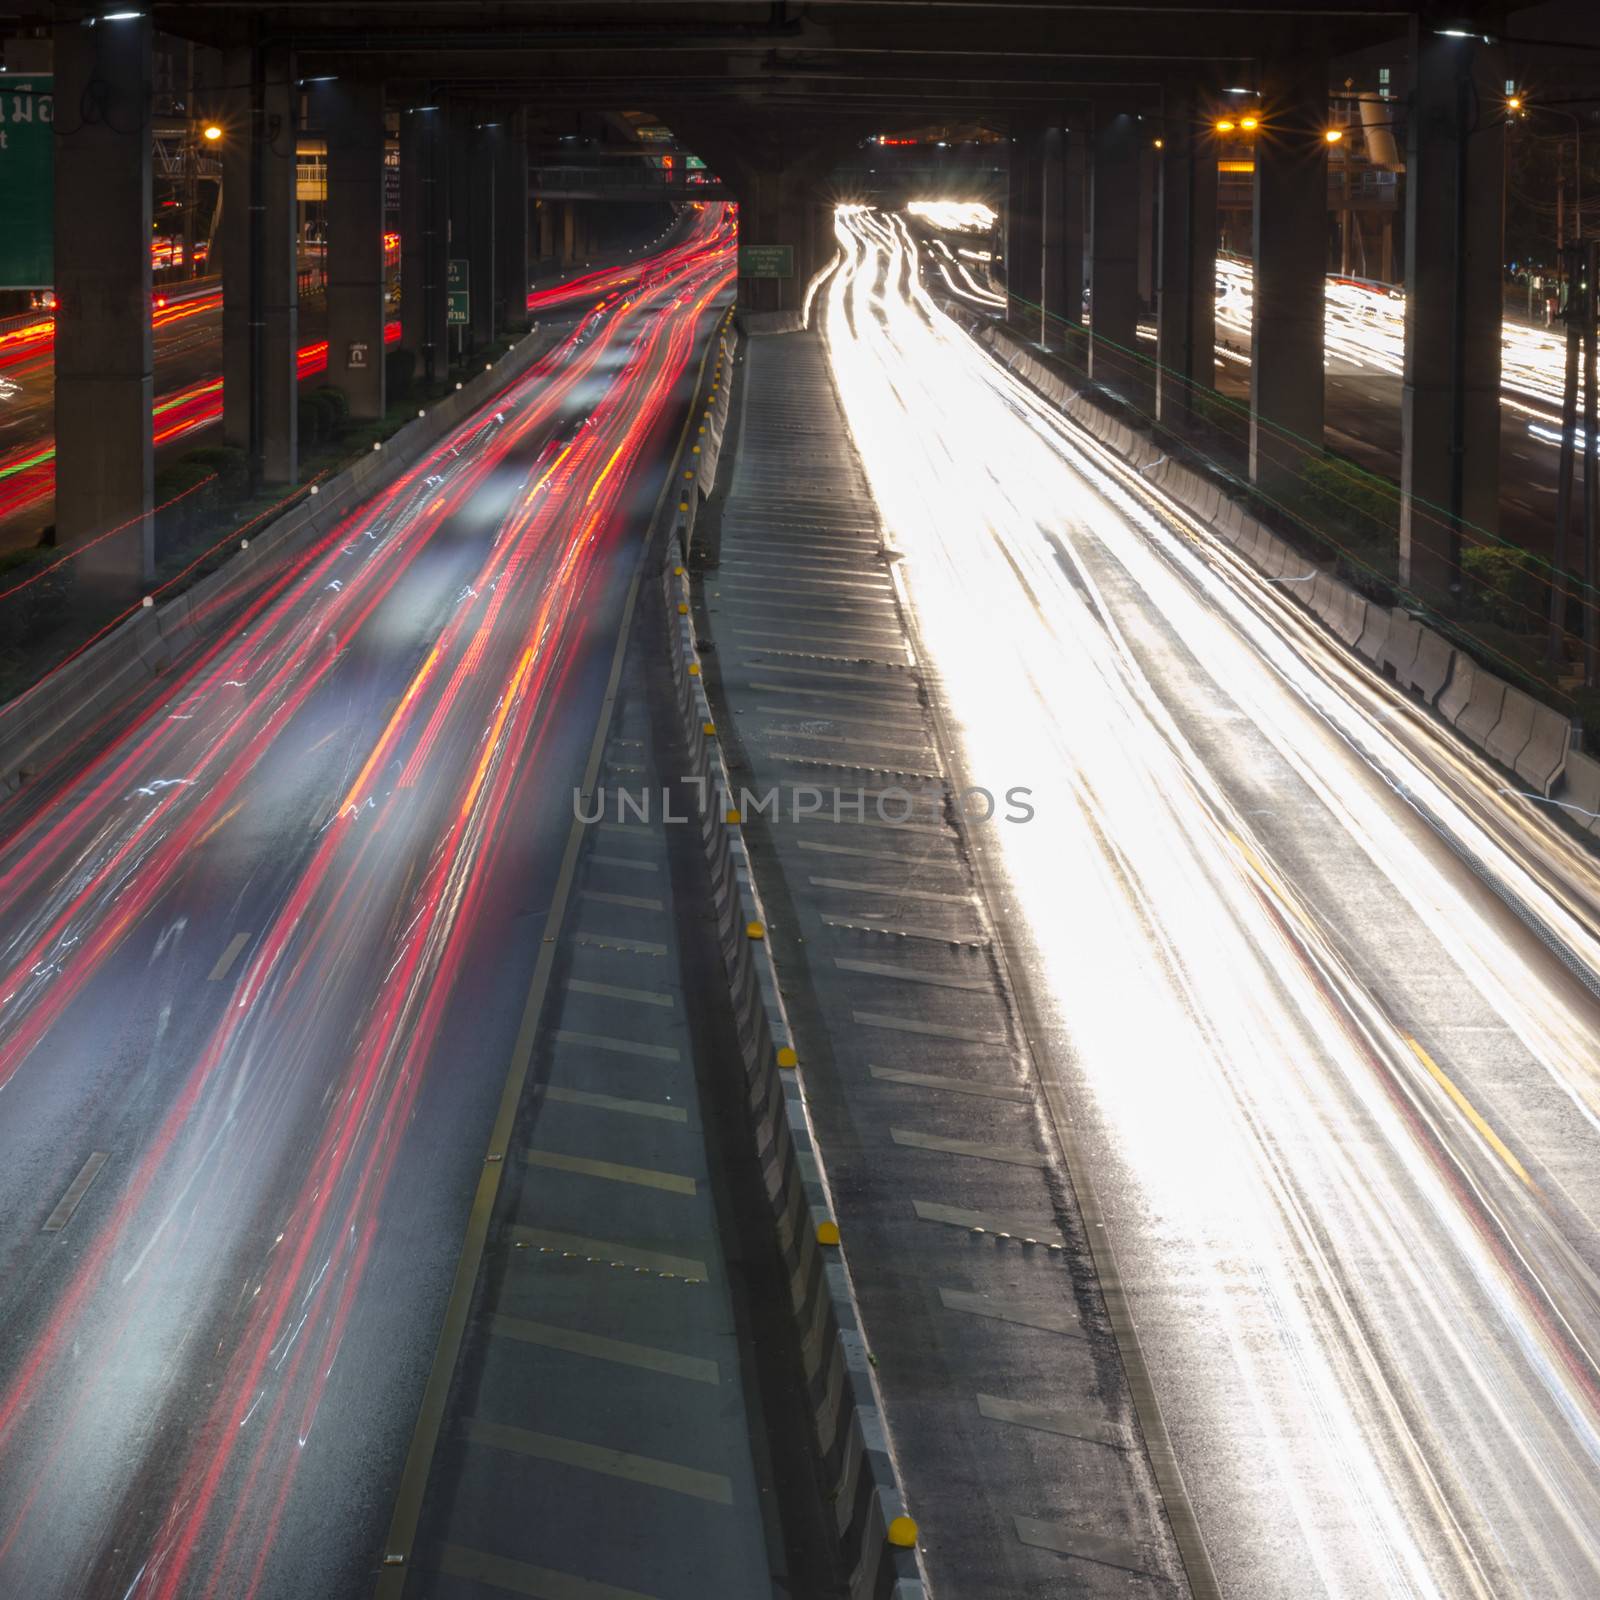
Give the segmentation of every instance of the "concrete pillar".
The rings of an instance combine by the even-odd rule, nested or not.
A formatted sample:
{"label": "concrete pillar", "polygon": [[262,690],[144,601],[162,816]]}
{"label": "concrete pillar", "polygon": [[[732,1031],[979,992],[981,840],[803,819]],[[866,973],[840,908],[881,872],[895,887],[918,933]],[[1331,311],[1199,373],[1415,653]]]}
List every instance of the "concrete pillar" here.
{"label": "concrete pillar", "polygon": [[1140,130],[1139,183],[1138,293],[1141,314],[1153,310],[1158,273],[1156,258],[1159,235],[1159,152],[1155,149],[1149,123],[1143,123]]}
{"label": "concrete pillar", "polygon": [[562,204],[560,251],[560,262],[563,267],[570,267],[577,262],[577,223],[575,202],[565,200]]}
{"label": "concrete pillar", "polygon": [[401,149],[402,347],[414,354],[416,375],[429,382],[446,371],[446,267],[448,252],[446,199],[447,145],[443,107],[408,110],[401,115]]}
{"label": "concrete pillar", "polygon": [[497,295],[496,277],[498,250],[496,235],[497,207],[496,187],[500,150],[505,144],[505,128],[498,118],[492,117],[474,127],[469,170],[466,179],[469,196],[469,214],[464,253],[470,263],[470,306],[469,345],[478,350],[492,343]]}
{"label": "concrete pillar", "polygon": [[529,222],[530,207],[529,168],[525,112],[520,108],[507,117],[505,136],[498,146],[495,184],[496,290],[495,322],[498,330],[513,331],[526,327],[528,319],[527,300],[530,279]]}
{"label": "concrete pillar", "polygon": [[756,166],[746,168],[729,181],[735,185],[739,203],[739,246],[784,245],[792,246],[792,273],[788,278],[739,276],[736,295],[741,313],[799,312],[810,276],[834,253],[834,240],[817,226],[819,176],[810,162],[776,168]]}
{"label": "concrete pillar", "polygon": [[1009,143],[1005,227],[1005,273],[1008,322],[1037,336],[1040,325],[1042,255],[1041,210],[1043,183],[1043,153],[1042,130],[1024,123],[1014,125]]}
{"label": "concrete pillar", "polygon": [[1253,227],[1254,265],[1249,474],[1253,483],[1298,483],[1301,467],[1323,449],[1325,280],[1329,249],[1326,128],[1328,124],[1327,58],[1321,49],[1314,47],[1269,56],[1262,64],[1262,123],[1256,139]]}
{"label": "concrete pillar", "polygon": [[1065,209],[1067,198],[1066,167],[1067,132],[1061,128],[1047,128],[1042,135],[1040,224],[1041,230],[1041,340],[1049,349],[1063,348],[1068,315],[1076,317],[1079,307],[1070,299],[1071,277],[1066,256],[1067,238]]}
{"label": "concrete pillar", "polygon": [[[54,348],[57,535],[60,543],[70,547],[118,528],[125,530],[77,558],[78,583],[130,601],[154,575],[151,287],[152,180],[150,139],[128,132],[147,128],[151,111],[151,25],[141,16],[87,28],[74,18],[58,20],[54,30],[55,169],[54,274],[58,303]],[[78,113],[92,96],[98,114],[92,119]]]}
{"label": "concrete pillar", "polygon": [[384,227],[384,85],[348,78],[315,85],[312,114],[325,133],[328,155],[327,206],[328,224],[327,283],[328,383],[344,391],[353,419],[381,419],[385,410],[385,291],[382,236]]}
{"label": "concrete pillar", "polygon": [[1464,525],[1469,545],[1498,530],[1500,463],[1502,125],[1487,109],[1503,94],[1506,74],[1502,52],[1479,41],[1440,35],[1413,23],[1412,52],[1416,73],[1408,142],[1406,198],[1406,339],[1402,401],[1400,573],[1402,583],[1435,597],[1458,585]]}
{"label": "concrete pillar", "polygon": [[1213,137],[1201,106],[1193,96],[1179,96],[1170,101],[1165,119],[1159,175],[1160,198],[1158,263],[1156,416],[1166,424],[1179,423],[1191,415],[1195,393],[1215,387],[1215,271],[1217,236],[1217,157]]}
{"label": "concrete pillar", "polygon": [[1137,276],[1140,122],[1130,113],[1103,116],[1095,123],[1091,207],[1091,288],[1089,372],[1095,382],[1126,386],[1138,378],[1137,331],[1139,305]]}
{"label": "concrete pillar", "polygon": [[553,202],[546,200],[539,203],[534,213],[537,222],[538,236],[538,259],[542,265],[549,262],[557,255],[556,233],[556,208]]}
{"label": "concrete pillar", "polygon": [[298,318],[296,164],[294,158],[299,98],[291,52],[274,47],[229,49],[223,66],[228,108],[223,153],[223,209],[222,224],[224,437],[247,451],[253,481],[275,484],[295,482],[298,474]]}
{"label": "concrete pillar", "polygon": [[1062,264],[1065,275],[1062,290],[1065,332],[1070,336],[1063,347],[1075,362],[1082,362],[1087,351],[1083,331],[1083,304],[1086,273],[1087,222],[1090,142],[1088,114],[1085,110],[1067,134],[1064,175]]}

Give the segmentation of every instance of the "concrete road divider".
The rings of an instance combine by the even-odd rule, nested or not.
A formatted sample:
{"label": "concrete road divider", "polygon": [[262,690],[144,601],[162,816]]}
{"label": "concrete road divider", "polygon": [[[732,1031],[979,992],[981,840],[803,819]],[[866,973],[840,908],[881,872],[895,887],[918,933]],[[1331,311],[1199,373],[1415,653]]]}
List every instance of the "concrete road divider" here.
{"label": "concrete road divider", "polygon": [[1507,684],[1474,664],[1469,699],[1454,723],[1458,732],[1481,749],[1500,720],[1503,711]]}
{"label": "concrete road divider", "polygon": [[1421,695],[1427,703],[1434,703],[1450,676],[1452,660],[1457,652],[1449,642],[1430,629],[1419,626],[1416,653],[1402,680],[1402,685]]}
{"label": "concrete road divider", "polygon": [[835,1209],[809,1115],[803,1075],[766,932],[767,920],[736,811],[728,809],[734,790],[717,739],[696,651],[683,546],[670,533],[657,587],[687,765],[702,794],[699,831],[709,871],[718,942],[733,1001],[746,1091],[771,1216],[787,1273],[816,1451],[834,1523],[850,1600],[925,1600],[925,1583],[917,1547],[918,1530],[907,1511],[849,1268],[848,1239],[840,1240]]}
{"label": "concrete road divider", "polygon": [[1380,667],[1389,671],[1402,686],[1409,687],[1409,672],[1418,652],[1422,630],[1420,625],[1405,609],[1396,607],[1391,610],[1388,634],[1378,661]]}
{"label": "concrete road divider", "polygon": [[1354,647],[1366,628],[1367,603],[1364,598],[1342,583],[1336,606],[1330,625],[1335,633],[1346,645]]}
{"label": "concrete road divider", "polygon": [[1569,755],[1558,786],[1557,801],[1574,826],[1591,833],[1600,827],[1600,762],[1578,751],[1571,751]]}
{"label": "concrete road divider", "polygon": [[1364,603],[1365,616],[1362,629],[1355,642],[1356,650],[1375,664],[1381,661],[1388,639],[1392,620],[1390,611],[1372,603]]}
{"label": "concrete road divider", "polygon": [[1529,735],[1511,766],[1516,774],[1542,795],[1549,796],[1571,757],[1572,725],[1565,715],[1526,696],[1521,696],[1533,710]]}
{"label": "concrete road divider", "polygon": [[1499,717],[1482,741],[1484,750],[1503,765],[1514,770],[1516,762],[1532,733],[1535,708],[1535,702],[1520,690],[1507,686],[1502,698]]}

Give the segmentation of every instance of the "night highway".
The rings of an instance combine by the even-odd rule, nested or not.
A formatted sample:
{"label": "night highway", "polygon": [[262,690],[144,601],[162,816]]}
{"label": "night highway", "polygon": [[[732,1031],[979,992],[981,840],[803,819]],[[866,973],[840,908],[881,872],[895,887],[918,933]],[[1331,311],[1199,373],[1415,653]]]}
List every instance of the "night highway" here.
{"label": "night highway", "polygon": [[592,737],[621,604],[709,329],[730,282],[733,235],[720,207],[699,213],[685,240],[632,270],[628,295],[601,284],[560,342],[424,459],[289,565],[230,631],[185,661],[130,713],[112,716],[0,811],[0,1210],[8,1219],[0,1287],[0,1594],[34,1597],[325,1596],[361,1593],[383,1535],[570,818],[569,795]]}
{"label": "night highway", "polygon": [[921,284],[915,245],[899,219],[858,210],[841,216],[842,266],[826,288],[825,334],[842,398],[957,736],[957,775],[1032,786],[1037,816],[1028,826],[996,829],[986,868],[1035,1043],[1098,1162],[1095,1181],[1165,1423],[1224,1594],[1591,1596],[1600,1587],[1599,1342],[1600,1137],[1592,1042],[1600,1022],[1600,875],[1586,852],[1385,680],[1337,650],[1275,586],[1142,494],[1137,476],[1012,379],[936,307]]}
{"label": "night highway", "polygon": [[1600,1600],[1600,7],[1592,0],[555,0],[0,0],[0,1600]]}

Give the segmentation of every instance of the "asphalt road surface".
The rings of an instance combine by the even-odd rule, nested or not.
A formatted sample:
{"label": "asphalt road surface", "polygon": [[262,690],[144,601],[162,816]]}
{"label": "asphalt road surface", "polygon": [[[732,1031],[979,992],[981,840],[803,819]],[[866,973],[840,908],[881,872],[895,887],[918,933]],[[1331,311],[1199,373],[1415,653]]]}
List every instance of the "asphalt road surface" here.
{"label": "asphalt road surface", "polygon": [[666,264],[582,315],[567,338],[420,463],[296,561],[228,634],[174,668],[155,701],[110,723],[0,810],[0,1594],[35,1597],[306,1597],[368,1592],[571,817],[570,795],[595,728],[624,592],[717,302],[732,278],[731,231],[718,208],[703,214]]}
{"label": "asphalt road surface", "polygon": [[931,304],[900,223],[858,211],[841,221],[846,261],[828,288],[824,326],[843,400],[906,585],[964,770],[992,789],[1031,787],[1034,820],[995,831],[982,859],[1037,1059],[1056,1087],[1089,1161],[1158,1402],[1223,1593],[1237,1600],[1319,1596],[1578,1597],[1600,1593],[1600,1238],[1600,1095],[1592,1046],[1600,1025],[1600,873],[1544,809],[1311,622],[1284,594],[1149,496],[1136,476],[1032,397]]}

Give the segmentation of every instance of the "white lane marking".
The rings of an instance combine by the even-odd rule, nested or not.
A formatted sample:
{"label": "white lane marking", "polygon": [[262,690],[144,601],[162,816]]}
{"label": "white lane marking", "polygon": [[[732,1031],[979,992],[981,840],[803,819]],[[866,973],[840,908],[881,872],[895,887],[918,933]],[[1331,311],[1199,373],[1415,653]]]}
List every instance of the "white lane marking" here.
{"label": "white lane marking", "polygon": [[219,956],[208,976],[208,981],[214,982],[223,980],[248,942],[250,935],[247,931],[239,931],[233,937]]}
{"label": "white lane marking", "polygon": [[687,1123],[687,1112],[683,1108],[652,1102],[621,1098],[605,1094],[556,1086],[537,1086],[534,1092],[549,1101],[618,1112],[681,1124]]}
{"label": "white lane marking", "polygon": [[655,956],[665,956],[668,948],[665,944],[605,934],[597,934],[578,929],[573,936],[573,943],[589,947]]}
{"label": "white lane marking", "polygon": [[41,1232],[54,1234],[64,1229],[109,1158],[109,1152],[97,1151],[90,1154],[43,1225]]}
{"label": "white lane marking", "polygon": [[671,993],[613,985],[580,979],[569,979],[564,986],[571,991],[668,1008],[674,1006],[674,997]]}
{"label": "white lane marking", "polygon": [[953,1207],[933,1202],[913,1200],[913,1209],[919,1220],[998,1234],[1007,1234],[1020,1239],[1055,1240],[1059,1238],[1058,1224],[1050,1217],[1027,1218]]}
{"label": "white lane marking", "polygon": [[913,1087],[928,1088],[972,1096],[1009,1101],[1015,1103],[1030,1103],[1033,1097],[1027,1088],[994,1084],[939,1075],[869,1065],[869,1074],[874,1079]]}
{"label": "white lane marking", "polygon": [[823,916],[821,920],[827,926],[842,931],[916,939],[965,948],[987,948],[990,942],[981,932],[968,934],[908,926],[894,926],[858,918],[835,916]]}
{"label": "white lane marking", "polygon": [[656,1273],[667,1273],[704,1282],[708,1277],[708,1267],[703,1261],[645,1249],[622,1243],[533,1227],[513,1226],[510,1231],[513,1241],[524,1246],[566,1252],[603,1262],[620,1261],[629,1266],[642,1266]]}
{"label": "white lane marking", "polygon": [[601,892],[585,889],[580,892],[580,897],[597,903],[624,907],[634,909],[661,912],[665,910],[663,902],[659,899],[643,897],[635,897]]}
{"label": "white lane marking", "polygon": [[947,1309],[1053,1332],[1083,1337],[1075,1314],[1033,1307],[1024,1303],[993,1300],[980,1294],[941,1288],[939,1292],[941,1301]]}
{"label": "white lane marking", "polygon": [[591,862],[599,864],[638,871],[654,873],[659,870],[656,862],[600,854],[596,853],[590,857]]}
{"label": "white lane marking", "polygon": [[918,1133],[911,1130],[891,1128],[892,1141],[901,1146],[1013,1165],[1045,1168],[1048,1158],[1037,1152],[1017,1149],[1012,1147]]}
{"label": "white lane marking", "polygon": [[549,1170],[690,1196],[698,1192],[695,1179],[678,1174],[539,1149],[528,1149],[522,1156],[527,1164]]}
{"label": "white lane marking", "polygon": [[891,963],[881,963],[836,956],[833,963],[841,970],[943,988],[979,992],[990,992],[992,988],[991,980],[987,976],[979,977],[937,974],[898,966]]}
{"label": "white lane marking", "polygon": [[555,1029],[551,1037],[557,1042],[641,1057],[649,1059],[676,1062],[681,1059],[677,1047],[656,1045],[610,1036],[565,1029]]}
{"label": "white lane marking", "polygon": [[970,893],[950,894],[849,880],[812,876],[807,881],[814,887],[830,888],[865,893],[879,897],[905,898],[970,907],[973,903]]}
{"label": "white lane marking", "polygon": [[912,1034],[991,1046],[1003,1046],[1006,1042],[1004,1034],[984,1030],[964,1028],[871,1012],[853,1011],[852,1018],[859,1025]]}

